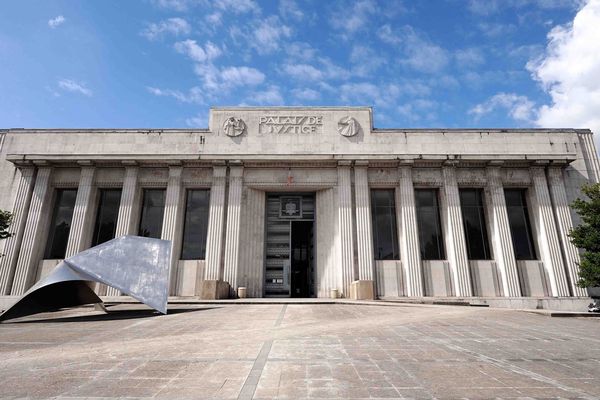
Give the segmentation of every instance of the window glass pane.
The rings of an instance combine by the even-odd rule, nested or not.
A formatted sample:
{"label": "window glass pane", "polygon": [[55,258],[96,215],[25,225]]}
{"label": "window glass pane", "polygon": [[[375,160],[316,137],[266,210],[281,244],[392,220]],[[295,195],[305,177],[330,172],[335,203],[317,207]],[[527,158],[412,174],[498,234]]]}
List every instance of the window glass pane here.
{"label": "window glass pane", "polygon": [[471,260],[487,260],[491,259],[491,255],[490,250],[485,219],[482,189],[461,189],[459,191],[465,235],[468,257]]}
{"label": "window glass pane", "polygon": [[512,237],[515,256],[517,260],[535,260],[536,257],[527,205],[526,194],[526,189],[504,189],[510,229]]}
{"label": "window glass pane", "polygon": [[163,220],[165,199],[165,189],[144,189],[143,194],[142,212],[140,222],[138,235],[153,238],[160,238],[161,236]]}
{"label": "window glass pane", "polygon": [[184,226],[184,231],[182,245],[182,250],[181,259],[186,260],[198,260],[205,259],[206,245],[209,211],[209,204],[210,190],[187,190]]}
{"label": "window glass pane", "polygon": [[373,236],[374,256],[376,260],[396,260],[400,259],[397,232],[394,189],[386,190],[371,190],[371,206],[372,220]]}
{"label": "window glass pane", "polygon": [[115,236],[118,214],[121,196],[121,189],[103,189],[100,190],[98,207],[94,230],[92,238],[92,247],[98,245],[114,238]]}
{"label": "window glass pane", "polygon": [[438,193],[437,189],[419,189],[415,191],[417,219],[419,230],[419,234],[421,258],[424,260],[445,260],[445,254],[441,225],[438,198]]}
{"label": "window glass pane", "polygon": [[45,253],[44,259],[64,259],[70,230],[77,191],[76,189],[60,189],[56,191],[55,201]]}

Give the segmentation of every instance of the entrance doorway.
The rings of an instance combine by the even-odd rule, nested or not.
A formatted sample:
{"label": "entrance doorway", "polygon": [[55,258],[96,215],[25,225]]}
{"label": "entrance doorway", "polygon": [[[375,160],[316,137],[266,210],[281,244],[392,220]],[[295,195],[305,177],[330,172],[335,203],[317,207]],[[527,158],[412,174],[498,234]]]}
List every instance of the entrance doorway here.
{"label": "entrance doorway", "polygon": [[314,290],[315,285],[314,270],[314,229],[315,201],[314,194],[271,194],[267,194],[265,260],[265,297],[311,297],[315,295]]}

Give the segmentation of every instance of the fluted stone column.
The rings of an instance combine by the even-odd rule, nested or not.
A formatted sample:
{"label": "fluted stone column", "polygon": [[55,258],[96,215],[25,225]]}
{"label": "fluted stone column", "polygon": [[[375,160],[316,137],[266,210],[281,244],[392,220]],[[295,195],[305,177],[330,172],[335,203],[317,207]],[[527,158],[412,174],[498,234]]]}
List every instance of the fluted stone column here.
{"label": "fluted stone column", "polygon": [[412,175],[412,167],[409,165],[402,165],[398,167],[399,183],[398,192],[400,201],[397,206],[400,224],[400,235],[401,255],[402,263],[405,274],[406,290],[407,296],[415,297],[419,297],[423,296],[423,288],[422,267],[420,255],[419,239],[419,235],[417,223],[414,189]]}
{"label": "fluted stone column", "polygon": [[536,166],[530,168],[536,200],[536,204],[535,211],[539,225],[540,231],[538,236],[542,239],[538,242],[541,252],[541,257],[545,268],[549,277],[552,295],[560,297],[565,296],[569,296],[569,292],[564,265],[563,264],[557,230],[554,218],[552,205],[546,179],[545,170],[543,166]]}
{"label": "fluted stone column", "polygon": [[576,284],[579,279],[579,268],[580,256],[577,248],[573,245],[569,239],[568,234],[573,227],[573,224],[565,189],[562,166],[552,166],[548,168],[548,179],[555,217],[559,235],[570,283],[570,287],[571,291],[574,296],[586,296],[586,291],[582,288],[578,287]]}
{"label": "fluted stone column", "polygon": [[342,285],[344,297],[349,298],[351,284],[354,279],[354,266],[353,229],[351,179],[351,167],[350,162],[340,162],[338,165],[338,203],[339,227],[340,249],[340,264],[342,279]]}
{"label": "fluted stone column", "polygon": [[467,251],[462,214],[461,209],[459,192],[456,177],[456,168],[453,166],[443,166],[444,189],[446,200],[446,213],[447,217],[446,232],[445,236],[448,250],[449,262],[453,271],[456,296],[472,296],[472,292]]}
{"label": "fluted stone column", "polygon": [[213,165],[213,179],[210,196],[209,217],[207,239],[205,280],[222,280],[221,264],[223,233],[224,221],[225,201],[226,165]]}
{"label": "fluted stone column", "polygon": [[229,188],[227,208],[226,239],[225,243],[224,268],[223,280],[229,283],[231,290],[230,295],[235,293],[238,285],[239,258],[240,240],[240,230],[242,193],[243,173],[243,166],[240,165],[230,166],[229,177]]}
{"label": "fluted stone column", "polygon": [[[117,220],[117,224],[115,232],[115,237],[119,237],[125,235],[136,234],[135,220],[136,220],[135,212],[137,208],[136,201],[138,198],[138,174],[139,170],[137,166],[127,166],[125,169],[125,173]],[[106,296],[120,296],[120,290],[111,287],[106,287]],[[99,291],[102,292],[104,288],[100,288]]]}
{"label": "fluted stone column", "polygon": [[588,176],[591,183],[596,183],[600,182],[600,162],[594,141],[592,133],[588,131],[584,132],[578,132],[578,136],[582,153],[587,171],[588,171]]}
{"label": "fluted stone column", "polygon": [[0,258],[0,295],[6,295],[10,294],[13,279],[23,236],[32,193],[34,186],[35,167],[19,167],[20,176],[16,196],[12,211],[13,219],[8,231],[14,235],[4,240],[4,248],[1,252],[5,255]]}
{"label": "fluted stone column", "polygon": [[370,194],[368,180],[368,165],[355,164],[355,194],[356,212],[358,263],[358,279],[374,281],[374,265],[373,246],[372,223],[371,217]]}
{"label": "fluted stone column", "polygon": [[521,293],[518,276],[516,262],[508,219],[505,196],[501,176],[501,170],[499,166],[491,166],[487,168],[488,188],[488,192],[490,196],[491,209],[489,213],[492,227],[492,243],[494,255],[501,274],[504,296],[509,297],[520,297]]}
{"label": "fluted stone column", "polygon": [[170,293],[174,294],[177,282],[176,281],[179,253],[178,253],[181,234],[179,228],[181,224],[181,200],[182,186],[181,181],[183,168],[180,166],[170,166],[168,182],[166,191],[162,230],[161,233],[161,239],[171,241],[170,283]]}
{"label": "fluted stone column", "polygon": [[22,295],[32,284],[38,267],[40,250],[43,246],[40,242],[45,218],[49,211],[50,190],[50,180],[52,169],[51,167],[41,167],[38,170],[28,212],[27,219],[25,226],[13,282],[11,289],[11,295]]}
{"label": "fluted stone column", "polygon": [[88,237],[93,216],[91,214],[93,194],[94,179],[96,168],[92,166],[81,167],[80,178],[74,208],[71,226],[65,254],[65,258],[72,256],[85,249],[86,243]]}

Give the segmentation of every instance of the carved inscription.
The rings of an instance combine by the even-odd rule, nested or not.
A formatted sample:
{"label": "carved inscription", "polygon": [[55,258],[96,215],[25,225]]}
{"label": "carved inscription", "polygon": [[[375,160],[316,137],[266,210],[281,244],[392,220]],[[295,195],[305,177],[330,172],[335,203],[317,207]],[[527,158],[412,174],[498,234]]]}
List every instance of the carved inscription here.
{"label": "carved inscription", "polygon": [[316,134],[322,132],[323,120],[323,116],[263,116],[259,118],[259,134]]}

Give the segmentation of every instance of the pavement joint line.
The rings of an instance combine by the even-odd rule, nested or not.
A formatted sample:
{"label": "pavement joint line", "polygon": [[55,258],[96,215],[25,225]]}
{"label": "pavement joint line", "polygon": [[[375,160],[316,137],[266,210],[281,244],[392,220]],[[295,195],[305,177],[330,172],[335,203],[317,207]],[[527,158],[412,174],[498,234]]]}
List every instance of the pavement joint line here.
{"label": "pavement joint line", "polygon": [[241,389],[237,399],[240,400],[249,400],[253,398],[259,381],[267,361],[273,342],[273,338],[264,342],[249,374]]}
{"label": "pavement joint line", "polygon": [[279,314],[274,326],[276,327],[280,326],[283,320],[285,313],[287,309],[287,304],[284,304]]}
{"label": "pavement joint line", "polygon": [[563,384],[549,377],[539,374],[505,361],[491,357],[485,355],[450,343],[444,340],[434,340],[439,344],[441,344],[453,350],[463,352],[469,354],[474,357],[504,369],[507,368],[516,373],[526,376],[535,380],[549,384],[556,388],[572,393],[575,393],[582,398],[588,400],[596,400],[597,398],[581,390]]}

